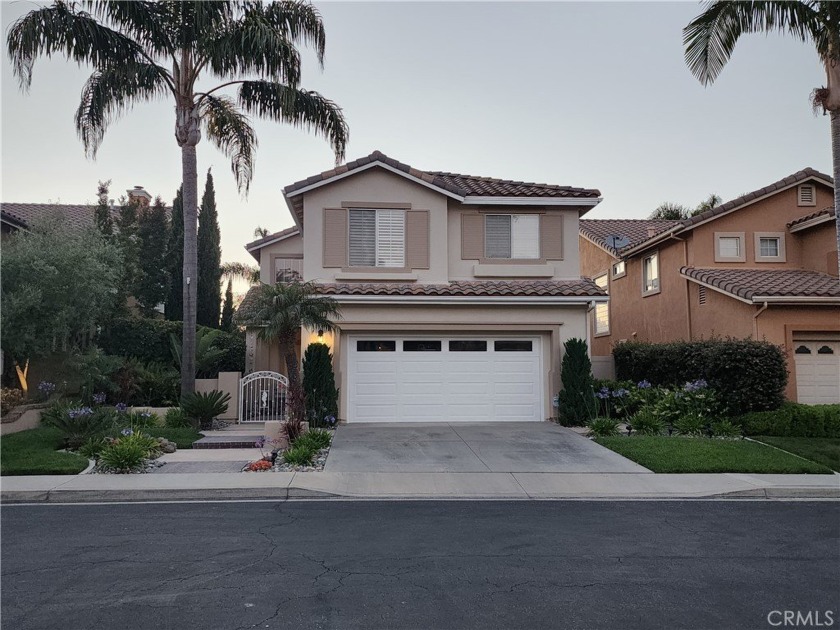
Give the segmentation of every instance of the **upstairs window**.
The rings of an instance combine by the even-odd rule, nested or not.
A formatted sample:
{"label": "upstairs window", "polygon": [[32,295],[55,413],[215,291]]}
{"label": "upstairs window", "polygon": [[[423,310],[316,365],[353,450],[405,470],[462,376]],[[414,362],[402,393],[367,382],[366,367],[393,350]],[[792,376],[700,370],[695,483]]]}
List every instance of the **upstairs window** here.
{"label": "upstairs window", "polygon": [[279,257],[274,259],[275,283],[290,282],[298,282],[302,280],[303,274],[303,258],[287,258]]}
{"label": "upstairs window", "polygon": [[644,258],[642,267],[643,273],[643,294],[649,294],[659,292],[660,286],[660,279],[658,257],[658,252]]}
{"label": "upstairs window", "polygon": [[716,262],[745,262],[746,258],[746,248],[745,233],[741,232],[716,232],[714,235],[714,243],[715,249],[714,256]]}
{"label": "upstairs window", "polygon": [[756,262],[786,262],[786,258],[784,233],[778,232],[755,232],[755,254]]}
{"label": "upstairs window", "polygon": [[394,209],[349,209],[349,263],[351,267],[384,267],[401,268],[405,266],[405,211]]}
{"label": "upstairs window", "polygon": [[626,273],[626,265],[625,261],[618,261],[612,265],[612,271],[613,279],[623,277]]}
{"label": "upstairs window", "polygon": [[494,215],[485,216],[485,256],[489,259],[540,259],[540,215]]}
{"label": "upstairs window", "polygon": [[721,237],[719,241],[719,249],[721,257],[732,258],[739,258],[741,255],[741,240],[737,237]]}
{"label": "upstairs window", "polygon": [[779,238],[773,237],[764,237],[760,239],[760,257],[778,257],[779,255],[780,247]]}

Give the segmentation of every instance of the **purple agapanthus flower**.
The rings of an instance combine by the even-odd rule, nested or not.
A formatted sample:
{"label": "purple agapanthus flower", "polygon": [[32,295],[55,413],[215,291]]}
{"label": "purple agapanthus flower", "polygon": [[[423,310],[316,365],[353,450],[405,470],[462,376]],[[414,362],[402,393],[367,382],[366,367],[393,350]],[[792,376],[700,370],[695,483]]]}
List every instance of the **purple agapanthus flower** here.
{"label": "purple agapanthus flower", "polygon": [[266,445],[266,440],[265,436],[261,436],[256,440],[254,444],[256,448],[262,448]]}
{"label": "purple agapanthus flower", "polygon": [[336,420],[335,416],[329,415],[324,418],[324,422],[329,425],[331,426],[335,424]]}
{"label": "purple agapanthus flower", "polygon": [[68,410],[68,416],[72,419],[76,419],[82,417],[89,416],[93,414],[93,410],[89,407],[82,407]]}
{"label": "purple agapanthus flower", "polygon": [[610,389],[605,386],[595,393],[596,397],[603,400],[609,398],[610,396]]}
{"label": "purple agapanthus flower", "polygon": [[104,404],[107,398],[106,394],[103,392],[99,392],[95,394],[92,397],[94,403],[99,405]]}
{"label": "purple agapanthus flower", "polygon": [[139,413],[139,415],[141,418],[148,419],[152,417],[152,413],[148,411],[144,411]]}
{"label": "purple agapanthus flower", "polygon": [[611,395],[615,398],[622,398],[629,394],[628,390],[623,388],[619,388],[619,389],[612,391]]}
{"label": "purple agapanthus flower", "polygon": [[133,435],[133,429],[129,428],[125,428],[121,430],[121,434],[124,436],[128,436]]}
{"label": "purple agapanthus flower", "polygon": [[686,383],[683,389],[687,392],[692,392],[700,390],[706,388],[708,385],[707,381],[703,379],[697,379],[697,380]]}
{"label": "purple agapanthus flower", "polygon": [[120,402],[115,405],[115,408],[118,413],[122,413],[126,412],[127,408],[127,404]]}
{"label": "purple agapanthus flower", "polygon": [[54,392],[57,386],[53,383],[45,381],[41,381],[38,385],[37,389],[43,394],[48,396]]}
{"label": "purple agapanthus flower", "polygon": [[642,389],[647,389],[651,387],[651,383],[647,380],[645,379],[637,383],[637,388]]}

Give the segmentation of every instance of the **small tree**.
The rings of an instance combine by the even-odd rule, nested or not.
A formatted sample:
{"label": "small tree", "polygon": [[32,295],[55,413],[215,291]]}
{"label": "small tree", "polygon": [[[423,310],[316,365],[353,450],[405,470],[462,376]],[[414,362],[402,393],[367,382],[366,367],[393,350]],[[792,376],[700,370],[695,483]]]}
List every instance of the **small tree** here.
{"label": "small tree", "polygon": [[179,187],[173,202],[167,249],[167,267],[169,278],[169,290],[165,305],[165,316],[167,320],[180,321],[183,314],[183,276],[184,234],[183,201],[182,187]]}
{"label": "small tree", "polygon": [[153,317],[157,307],[165,302],[168,291],[168,274],[166,268],[168,225],[163,201],[158,196],[153,205],[140,209],[138,221],[139,252],[138,261],[138,275],[136,279],[134,295],[144,315]]}
{"label": "small tree", "polygon": [[222,313],[220,327],[223,331],[232,332],[235,328],[233,320],[234,313],[232,284],[232,280],[229,278],[227,285]]}
{"label": "small tree", "polygon": [[97,198],[98,200],[94,215],[96,226],[103,235],[109,237],[113,235],[113,228],[114,228],[109,199],[109,188],[112,180],[106,181],[99,181],[97,189]]}
{"label": "small tree", "polygon": [[303,359],[303,375],[302,379],[305,398],[306,415],[309,420],[311,426],[320,426],[325,424],[324,419],[328,416],[336,417],[338,413],[338,391],[336,387],[330,350],[326,344],[320,343],[310,343],[306,350]]}
{"label": "small tree", "polygon": [[197,252],[197,324],[213,328],[219,328],[221,300],[221,257],[220,234],[216,204],[214,183],[212,175],[208,170],[205,189],[198,215]]}
{"label": "small tree", "polygon": [[564,354],[561,367],[561,380],[563,387],[559,394],[559,408],[561,423],[567,426],[583,426],[595,417],[597,408],[594,392],[594,381],[591,370],[591,363],[586,342],[581,339],[573,338],[566,341],[564,345]]}

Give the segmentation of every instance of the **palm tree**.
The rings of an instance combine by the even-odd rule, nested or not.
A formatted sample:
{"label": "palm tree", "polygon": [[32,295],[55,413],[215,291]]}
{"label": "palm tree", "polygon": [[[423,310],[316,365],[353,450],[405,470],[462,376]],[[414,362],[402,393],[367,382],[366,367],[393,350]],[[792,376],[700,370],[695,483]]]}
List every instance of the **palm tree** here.
{"label": "palm tree", "polygon": [[258,225],[255,229],[253,234],[254,238],[259,239],[267,237],[269,234],[269,230]]}
{"label": "palm tree", "polygon": [[[708,4],[703,12],[684,28],[685,60],[691,71],[705,86],[714,82],[731,56],[737,41],[744,33],[777,32],[786,33],[801,41],[813,44],[826,73],[826,86],[815,89],[812,94],[813,107],[830,113],[834,182],[840,181],[840,2],[814,0],[794,1],[735,2],[716,0]],[[840,212],[836,212],[837,245],[840,250]],[[834,185],[835,208],[840,207],[840,187]]]}
{"label": "palm tree", "polygon": [[238,262],[230,262],[221,264],[221,269],[223,278],[229,280],[243,280],[250,285],[255,285],[260,283],[260,271],[259,267]]}
{"label": "palm tree", "polygon": [[[88,155],[94,158],[110,123],[134,105],[170,95],[175,101],[175,138],[181,149],[184,217],[182,395],[194,391],[195,358],[197,260],[196,247],[197,205],[197,171],[196,146],[204,133],[229,158],[239,190],[246,194],[252,177],[257,139],[248,114],[305,128],[329,139],[338,163],[343,158],[349,132],[340,107],[320,94],[300,89],[301,61],[297,46],[312,45],[322,66],[326,36],[318,10],[303,0],[268,2],[221,0],[211,1],[139,1],[89,0],[82,5],[60,1],[28,13],[10,27],[7,45],[13,68],[23,90],[30,86],[35,59],[59,54],[74,62],[90,64],[94,70],[84,87],[74,123]],[[238,85],[236,99],[219,91]],[[203,87],[207,75],[220,82],[210,89]]]}
{"label": "palm tree", "polygon": [[289,282],[270,285],[262,285],[257,308],[253,317],[253,324],[261,326],[258,335],[261,340],[278,343],[281,355],[285,361],[290,388],[298,384],[298,362],[295,350],[297,335],[302,327],[312,330],[333,331],[336,327],[335,320],[340,318],[340,306],[334,298],[317,295],[315,283],[309,282]]}

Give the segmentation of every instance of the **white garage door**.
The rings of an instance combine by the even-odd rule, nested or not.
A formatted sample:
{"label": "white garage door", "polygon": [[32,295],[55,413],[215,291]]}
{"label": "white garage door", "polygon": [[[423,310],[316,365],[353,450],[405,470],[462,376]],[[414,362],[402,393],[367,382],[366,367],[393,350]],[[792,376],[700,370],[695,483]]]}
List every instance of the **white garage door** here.
{"label": "white garage door", "polygon": [[544,419],[542,405],[543,374],[541,355],[541,341],[539,337],[425,337],[353,336],[348,339],[348,422],[389,422],[540,421]]}
{"label": "white garage door", "polygon": [[797,401],[801,403],[812,404],[830,404],[840,402],[840,341],[835,337],[828,337],[821,339],[804,339],[794,340],[794,357],[796,369]]}

